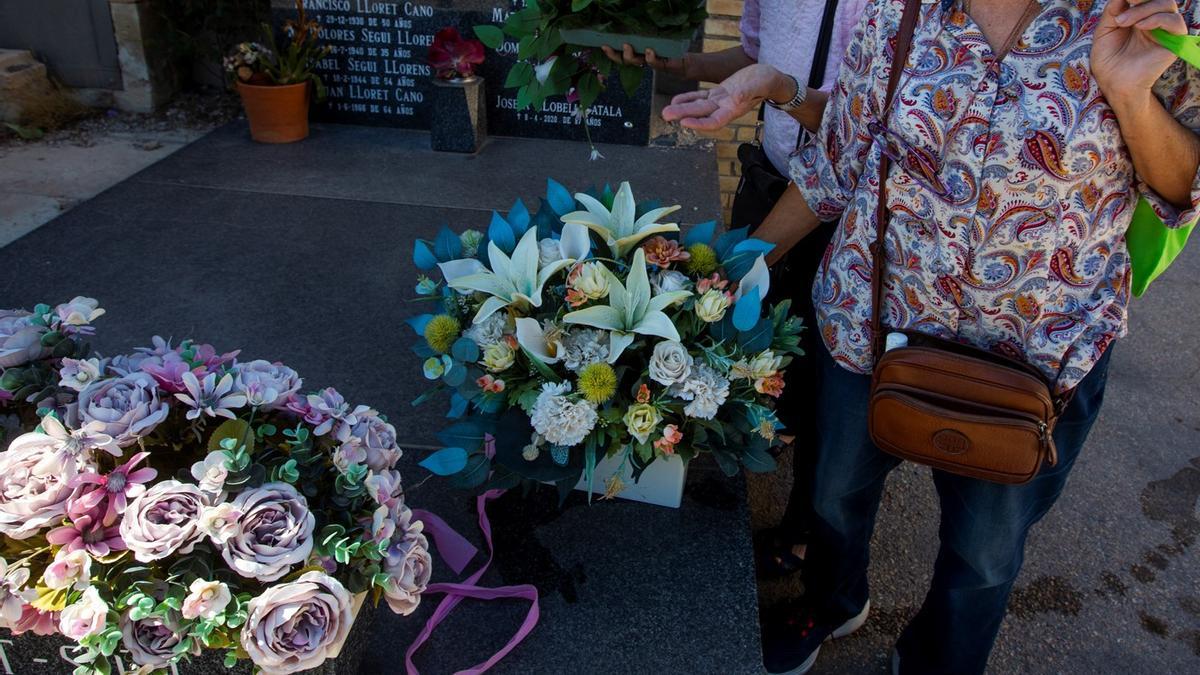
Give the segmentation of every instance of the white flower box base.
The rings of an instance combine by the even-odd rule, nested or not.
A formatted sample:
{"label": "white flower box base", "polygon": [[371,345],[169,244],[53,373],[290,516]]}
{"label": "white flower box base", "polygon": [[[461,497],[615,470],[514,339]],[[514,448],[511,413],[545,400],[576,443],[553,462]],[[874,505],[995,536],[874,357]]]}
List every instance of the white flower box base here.
{"label": "white flower box base", "polygon": [[[592,493],[601,495],[605,493],[607,480],[619,471],[619,476],[625,487],[617,496],[624,499],[674,508],[680,508],[686,476],[687,466],[678,455],[656,460],[642,473],[637,482],[633,481],[631,464],[623,460],[623,454],[619,453],[613,456],[602,458],[596,465],[592,482]],[[588,492],[588,481],[582,477],[575,489]]]}

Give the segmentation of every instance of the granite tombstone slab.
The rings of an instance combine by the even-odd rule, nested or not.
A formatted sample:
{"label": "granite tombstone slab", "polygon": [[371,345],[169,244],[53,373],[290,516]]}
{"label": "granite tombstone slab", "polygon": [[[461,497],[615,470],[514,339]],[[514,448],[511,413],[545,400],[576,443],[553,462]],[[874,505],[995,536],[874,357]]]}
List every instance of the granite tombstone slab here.
{"label": "granite tombstone slab", "polygon": [[[315,120],[430,130],[435,109],[432,92],[433,69],[427,63],[428,50],[438,29],[455,25],[463,35],[473,37],[473,26],[483,24],[501,25],[511,12],[523,8],[525,0],[428,0],[412,2],[385,0],[304,0],[307,15],[321,24],[320,38],[334,50],[316,67],[328,90],[328,99],[314,108]],[[571,140],[591,139],[599,143],[644,145],[649,141],[653,78],[649,71],[633,97],[627,96],[615,80],[593,106],[584,129],[578,106],[560,97],[546,101],[540,109],[518,109],[515,92],[502,87],[510,68],[516,62],[517,42],[507,39],[497,51],[487,50],[487,60],[479,72],[487,82],[487,129],[492,135]],[[293,0],[271,0],[276,25],[296,15]]]}

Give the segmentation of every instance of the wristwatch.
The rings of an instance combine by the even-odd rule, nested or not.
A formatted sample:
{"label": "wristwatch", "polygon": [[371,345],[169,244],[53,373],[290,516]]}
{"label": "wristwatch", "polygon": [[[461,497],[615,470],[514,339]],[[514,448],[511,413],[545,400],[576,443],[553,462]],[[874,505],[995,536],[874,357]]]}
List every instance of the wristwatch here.
{"label": "wristwatch", "polygon": [[805,101],[807,97],[807,88],[801,85],[800,81],[795,77],[791,75],[785,75],[795,84],[795,93],[788,101],[780,103],[766,98],[766,103],[773,108],[786,112],[792,111],[800,107]]}

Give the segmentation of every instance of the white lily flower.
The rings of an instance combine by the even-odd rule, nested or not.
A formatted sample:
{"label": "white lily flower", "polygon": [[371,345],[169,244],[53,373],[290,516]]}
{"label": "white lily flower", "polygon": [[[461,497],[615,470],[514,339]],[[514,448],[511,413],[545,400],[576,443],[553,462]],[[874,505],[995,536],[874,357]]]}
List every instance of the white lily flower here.
{"label": "white lily flower", "polygon": [[564,223],[579,223],[600,235],[616,257],[623,258],[643,239],[656,234],[679,231],[678,223],[658,223],[660,219],[680,209],[680,206],[657,208],[636,219],[636,205],[629,183],[622,182],[615,196],[612,210],[606,209],[601,202],[586,194],[575,194],[576,199],[584,205],[587,210],[568,213],[561,218]]}
{"label": "white lily flower", "polygon": [[[539,308],[542,303],[542,289],[552,276],[575,262],[576,258],[567,257],[543,267],[539,260],[539,246],[536,228],[530,228],[517,244],[510,259],[493,241],[487,246],[491,270],[475,259],[457,260],[439,264],[449,286],[462,293],[477,292],[489,295],[474,318],[473,323],[479,324],[496,312],[511,305],[528,305]],[[569,248],[572,254],[580,254],[579,236],[587,239],[586,229],[579,227],[569,234],[566,226],[563,233],[563,247],[564,255]]]}
{"label": "white lily flower", "polygon": [[626,286],[613,274],[610,279],[609,304],[593,306],[566,314],[563,318],[564,323],[583,325],[610,331],[609,363],[615,362],[621,354],[634,340],[637,334],[655,336],[670,340],[680,341],[678,330],[663,310],[691,296],[691,291],[664,292],[652,297],[643,249],[635,250]]}

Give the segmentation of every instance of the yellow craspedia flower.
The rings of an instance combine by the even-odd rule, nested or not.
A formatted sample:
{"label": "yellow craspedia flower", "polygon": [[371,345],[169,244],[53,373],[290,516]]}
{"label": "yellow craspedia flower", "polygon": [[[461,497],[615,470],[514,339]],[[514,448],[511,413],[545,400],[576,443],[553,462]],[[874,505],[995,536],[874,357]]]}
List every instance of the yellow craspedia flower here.
{"label": "yellow craspedia flower", "polygon": [[578,389],[590,403],[601,405],[611,399],[616,392],[618,382],[615,370],[606,362],[597,362],[587,366],[580,372],[578,380]]}
{"label": "yellow craspedia flower", "polygon": [[685,264],[686,270],[691,274],[701,276],[708,276],[719,269],[720,264],[715,250],[707,244],[697,243],[688,247],[687,251],[691,256]]}
{"label": "yellow craspedia flower", "polygon": [[429,346],[437,353],[448,353],[455,341],[459,338],[461,331],[460,322],[452,316],[446,314],[442,314],[434,317],[429,321],[424,330],[424,337]]}

